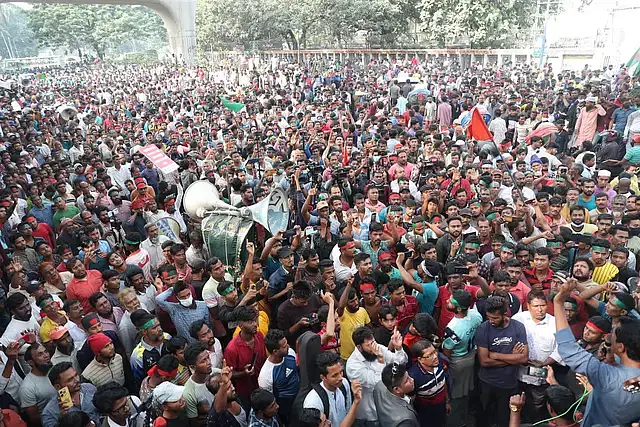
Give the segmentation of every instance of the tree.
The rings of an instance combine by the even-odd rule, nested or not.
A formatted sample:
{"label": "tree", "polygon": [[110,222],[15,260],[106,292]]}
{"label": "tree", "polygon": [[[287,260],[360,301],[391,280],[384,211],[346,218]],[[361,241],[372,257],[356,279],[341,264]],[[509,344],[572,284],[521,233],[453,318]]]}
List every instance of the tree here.
{"label": "tree", "polygon": [[534,0],[507,0],[503,1],[491,0],[421,0],[418,6],[422,23],[421,28],[430,43],[436,47],[443,47],[447,45],[454,44],[463,37],[469,37],[472,48],[487,48],[512,47],[512,42],[518,33],[529,27],[535,2]]}
{"label": "tree", "polygon": [[103,58],[108,50],[117,50],[121,44],[131,39],[143,40],[167,40],[165,29],[159,16],[146,8],[137,6],[91,5],[41,4],[36,6],[29,13],[29,26],[41,47],[62,48],[75,51],[81,56],[84,50],[92,50],[99,58]]}
{"label": "tree", "polygon": [[33,38],[33,34],[27,26],[28,19],[24,10],[12,4],[0,4],[0,55],[4,58],[15,58],[37,56],[37,44]]}

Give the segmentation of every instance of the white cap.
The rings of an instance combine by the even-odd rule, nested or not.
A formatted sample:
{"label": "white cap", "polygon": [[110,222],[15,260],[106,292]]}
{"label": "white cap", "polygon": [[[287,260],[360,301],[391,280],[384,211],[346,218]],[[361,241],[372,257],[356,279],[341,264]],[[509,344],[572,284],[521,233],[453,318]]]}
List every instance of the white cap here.
{"label": "white cap", "polygon": [[596,97],[590,96],[588,97],[586,97],[585,101],[587,102],[591,102],[596,103],[597,101]]}
{"label": "white cap", "polygon": [[607,178],[611,177],[611,172],[607,170],[599,170],[598,173],[598,177],[607,177]]}
{"label": "white cap", "polygon": [[153,392],[153,396],[154,402],[160,405],[164,404],[168,402],[170,403],[178,401],[183,395],[184,387],[176,385],[168,381],[165,381],[154,388]]}

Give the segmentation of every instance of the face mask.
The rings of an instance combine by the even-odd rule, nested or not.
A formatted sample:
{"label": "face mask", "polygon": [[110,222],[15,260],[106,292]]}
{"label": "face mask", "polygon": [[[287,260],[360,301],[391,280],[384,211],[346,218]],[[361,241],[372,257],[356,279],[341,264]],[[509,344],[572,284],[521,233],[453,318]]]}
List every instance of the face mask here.
{"label": "face mask", "polygon": [[280,175],[284,174],[285,170],[284,172],[284,169],[279,169],[278,172]]}
{"label": "face mask", "polygon": [[180,304],[185,307],[189,307],[192,306],[193,302],[193,297],[191,296],[190,295],[187,299],[179,300]]}

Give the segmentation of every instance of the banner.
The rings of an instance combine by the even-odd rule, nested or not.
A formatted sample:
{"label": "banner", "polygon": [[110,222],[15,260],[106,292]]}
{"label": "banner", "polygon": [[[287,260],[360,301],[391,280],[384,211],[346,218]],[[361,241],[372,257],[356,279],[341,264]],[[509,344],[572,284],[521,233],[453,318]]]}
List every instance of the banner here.
{"label": "banner", "polygon": [[164,153],[156,146],[153,144],[149,144],[139,149],[139,151],[149,159],[156,167],[160,169],[163,173],[168,174],[175,171],[179,168],[178,164],[176,163]]}

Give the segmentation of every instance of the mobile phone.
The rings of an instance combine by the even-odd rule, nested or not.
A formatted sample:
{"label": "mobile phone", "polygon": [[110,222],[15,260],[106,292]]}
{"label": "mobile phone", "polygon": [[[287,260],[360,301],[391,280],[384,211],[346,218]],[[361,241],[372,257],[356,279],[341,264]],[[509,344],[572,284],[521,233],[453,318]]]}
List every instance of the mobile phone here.
{"label": "mobile phone", "polygon": [[546,378],[547,376],[547,368],[541,368],[530,366],[528,369],[528,374],[539,378]]}
{"label": "mobile phone", "polygon": [[319,318],[314,316],[308,319],[310,326],[313,326],[319,323],[320,322]]}
{"label": "mobile phone", "polygon": [[254,368],[257,358],[257,353],[254,353],[252,359],[251,363],[250,364],[250,370]]}
{"label": "mobile phone", "polygon": [[469,274],[469,268],[465,266],[458,266],[454,267],[454,272],[455,274],[464,275]]}
{"label": "mobile phone", "polygon": [[25,334],[18,338],[19,339],[15,342],[18,342],[20,346],[23,346],[25,344],[30,343],[30,336],[29,334]]}
{"label": "mobile phone", "polygon": [[68,409],[74,406],[69,389],[67,388],[69,387],[64,387],[58,391],[58,397],[60,404],[64,409]]}

